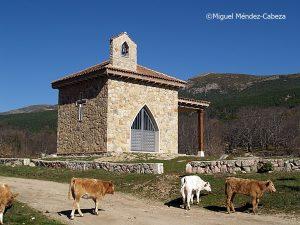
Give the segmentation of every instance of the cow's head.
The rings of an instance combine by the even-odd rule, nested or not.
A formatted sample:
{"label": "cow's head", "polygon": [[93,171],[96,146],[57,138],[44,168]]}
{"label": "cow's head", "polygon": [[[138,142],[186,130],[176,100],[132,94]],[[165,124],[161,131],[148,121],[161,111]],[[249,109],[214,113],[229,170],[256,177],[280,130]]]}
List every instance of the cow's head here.
{"label": "cow's head", "polygon": [[205,182],[203,189],[209,192],[211,192],[211,187],[209,182]]}
{"label": "cow's head", "polygon": [[266,190],[270,192],[276,192],[276,189],[272,181],[271,180],[267,180],[269,181],[266,181],[265,186],[266,184]]}
{"label": "cow's head", "polygon": [[106,193],[110,194],[114,194],[114,185],[110,180],[108,183],[107,181],[107,186]]}

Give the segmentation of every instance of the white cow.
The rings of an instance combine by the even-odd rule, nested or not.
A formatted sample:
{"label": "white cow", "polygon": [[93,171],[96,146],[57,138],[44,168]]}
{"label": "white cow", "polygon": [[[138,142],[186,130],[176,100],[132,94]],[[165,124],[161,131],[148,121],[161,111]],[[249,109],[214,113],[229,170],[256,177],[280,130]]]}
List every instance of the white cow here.
{"label": "white cow", "polygon": [[181,191],[180,191],[182,195],[184,207],[185,206],[189,211],[190,207],[190,203],[194,204],[193,203],[193,196],[194,196],[193,192],[196,192],[197,202],[197,204],[199,204],[200,198],[200,191],[205,190],[209,192],[211,192],[211,187],[209,183],[202,180],[199,176],[193,175],[189,176],[186,176],[182,178],[181,179]]}

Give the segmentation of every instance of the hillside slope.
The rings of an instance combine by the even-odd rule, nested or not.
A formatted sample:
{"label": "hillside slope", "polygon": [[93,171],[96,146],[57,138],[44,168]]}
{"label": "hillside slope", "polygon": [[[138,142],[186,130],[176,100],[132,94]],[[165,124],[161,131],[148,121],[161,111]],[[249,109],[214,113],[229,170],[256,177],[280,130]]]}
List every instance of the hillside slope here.
{"label": "hillside slope", "polygon": [[237,74],[223,74],[209,73],[211,74],[200,75],[188,80],[188,86],[180,92],[180,96],[184,97],[208,100],[212,102],[209,112],[211,116],[216,116],[220,118],[225,118],[232,117],[238,109],[244,106],[257,106],[264,107],[277,106],[294,107],[300,104],[300,74],[264,76],[260,76]]}
{"label": "hillside slope", "polygon": [[24,130],[35,133],[45,130],[53,131],[56,132],[57,122],[57,110],[48,110],[39,112],[24,113],[14,114],[4,115],[0,115],[0,128],[8,127],[16,129]]}
{"label": "hillside slope", "polygon": [[55,110],[57,109],[57,106],[55,105],[51,105],[44,104],[40,105],[33,105],[25,107],[20,108],[18,109],[12,110],[5,112],[0,113],[0,115],[21,114],[19,113],[30,113],[39,112]]}

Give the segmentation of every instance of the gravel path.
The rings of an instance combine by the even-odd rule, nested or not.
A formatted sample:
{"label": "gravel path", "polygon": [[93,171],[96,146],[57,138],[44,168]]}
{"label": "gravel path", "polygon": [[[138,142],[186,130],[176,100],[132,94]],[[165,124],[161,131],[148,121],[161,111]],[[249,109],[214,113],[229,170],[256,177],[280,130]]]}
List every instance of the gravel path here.
{"label": "gravel path", "polygon": [[19,200],[40,211],[49,216],[59,220],[67,224],[84,225],[96,225],[100,224],[119,225],[125,225],[129,224],[134,225],[180,225],[184,224],[193,225],[206,224],[204,225],[221,224],[239,225],[256,224],[263,225],[300,224],[294,219],[284,219],[278,216],[254,215],[247,213],[235,213],[229,215],[223,212],[216,212],[203,209],[192,209],[188,211],[178,208],[172,207],[168,207],[159,202],[155,202],[138,198],[118,192],[113,195],[107,195],[100,204],[100,211],[98,216],[91,214],[93,205],[93,201],[81,199],[81,207],[85,217],[77,217],[72,221],[68,219],[70,212],[72,201],[67,199],[68,185],[54,182],[29,179],[25,179],[8,177],[0,177],[0,183],[5,183],[9,184],[14,192],[20,193]]}

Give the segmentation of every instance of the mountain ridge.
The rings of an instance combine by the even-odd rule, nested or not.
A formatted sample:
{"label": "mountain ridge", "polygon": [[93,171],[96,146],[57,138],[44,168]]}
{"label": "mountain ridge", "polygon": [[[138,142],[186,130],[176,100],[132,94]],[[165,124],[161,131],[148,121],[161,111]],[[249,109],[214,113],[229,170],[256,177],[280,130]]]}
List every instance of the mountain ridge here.
{"label": "mountain ridge", "polygon": [[15,114],[30,113],[39,112],[55,110],[57,109],[57,105],[43,104],[39,104],[35,105],[31,105],[15,109],[4,112],[1,112],[0,115],[8,115]]}
{"label": "mountain ridge", "polygon": [[203,76],[199,75],[193,77],[187,81],[187,87],[179,91],[179,96],[183,97],[199,99],[210,101],[212,103],[208,110],[212,116],[215,116],[219,118],[230,117],[237,112],[239,108],[246,106],[270,107],[275,106],[294,107],[300,104],[300,73],[283,75],[280,74],[267,76],[260,76],[243,74],[221,73],[210,73]]}

